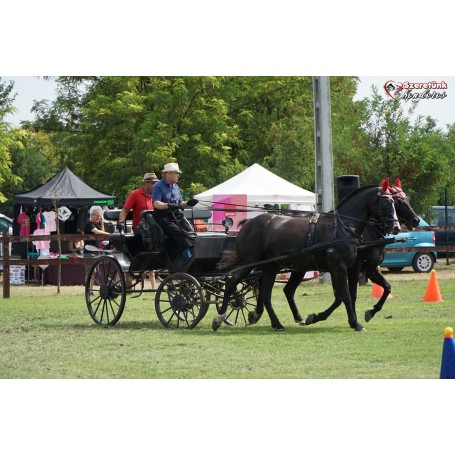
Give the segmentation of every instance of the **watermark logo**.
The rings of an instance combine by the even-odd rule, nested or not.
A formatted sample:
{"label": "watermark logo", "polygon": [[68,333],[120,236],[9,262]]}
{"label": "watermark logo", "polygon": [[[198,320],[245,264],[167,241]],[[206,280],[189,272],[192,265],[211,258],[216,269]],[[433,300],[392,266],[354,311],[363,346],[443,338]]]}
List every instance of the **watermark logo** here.
{"label": "watermark logo", "polygon": [[411,82],[407,81],[403,82],[397,82],[393,80],[388,80],[384,85],[384,89],[387,95],[396,100],[410,100],[433,99],[443,99],[448,96],[446,91],[449,85],[444,81]]}

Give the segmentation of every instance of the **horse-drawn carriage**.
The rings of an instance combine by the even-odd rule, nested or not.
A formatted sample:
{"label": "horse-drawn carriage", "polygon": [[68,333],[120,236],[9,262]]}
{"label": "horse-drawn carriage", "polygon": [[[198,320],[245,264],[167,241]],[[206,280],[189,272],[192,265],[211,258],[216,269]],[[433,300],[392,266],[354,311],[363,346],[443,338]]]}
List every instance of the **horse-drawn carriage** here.
{"label": "horse-drawn carriage", "polygon": [[[194,328],[206,314],[210,304],[216,304],[218,314],[211,323],[215,331],[224,323],[228,325],[257,323],[265,307],[270,317],[272,327],[276,330],[284,329],[273,310],[271,302],[272,287],[277,273],[284,270],[292,272],[284,291],[295,321],[303,325],[326,319],[341,303],[345,304],[350,327],[356,330],[365,330],[358,321],[355,309],[356,289],[360,271],[364,271],[375,282],[385,289],[384,295],[372,310],[368,310],[365,315],[367,322],[381,309],[391,288],[378,269],[386,242],[385,235],[399,229],[398,218],[411,229],[417,226],[418,219],[401,187],[390,187],[388,179],[383,181],[382,186],[369,185],[356,190],[341,201],[334,212],[298,214],[287,216],[265,213],[248,221],[236,236],[229,233],[229,218],[225,220],[225,232],[192,232],[195,243],[193,258],[185,261],[169,242],[149,211],[143,212],[142,235],[111,234],[109,239],[115,250],[99,257],[90,270],[86,279],[86,301],[91,318],[98,324],[115,325],[123,313],[127,293],[155,292],[155,307],[158,318],[165,328]],[[294,298],[295,292],[306,270],[331,272],[335,301],[329,309],[317,315],[310,315],[304,320],[298,312]],[[143,273],[157,270],[162,282],[156,291],[143,290]]]}
{"label": "horse-drawn carriage", "polygon": [[[233,249],[235,244],[235,236],[228,231],[233,221],[229,218],[223,219],[224,231],[199,232],[188,229],[195,242],[193,257],[184,262],[179,252],[173,249],[173,245],[167,242],[164,233],[153,217],[153,211],[143,211],[140,227],[141,236],[119,232],[110,234],[109,243],[114,249],[105,251],[92,248],[99,256],[87,274],[85,287],[86,302],[90,316],[99,325],[114,325],[119,321],[124,310],[127,295],[138,297],[143,293],[155,293],[155,307],[158,318],[164,327],[173,329],[194,328],[206,314],[210,304],[219,305],[224,293],[226,275],[215,268],[223,251]],[[226,322],[232,325],[248,323],[247,314],[256,307],[257,294],[255,285],[261,273],[255,271],[240,282],[230,300],[230,308]],[[185,218],[196,225],[196,220],[206,220],[212,216],[210,210],[185,210]],[[148,273],[156,273],[161,282],[156,290],[144,289],[144,276]],[[104,212],[105,219],[115,221],[118,216],[118,210]]]}

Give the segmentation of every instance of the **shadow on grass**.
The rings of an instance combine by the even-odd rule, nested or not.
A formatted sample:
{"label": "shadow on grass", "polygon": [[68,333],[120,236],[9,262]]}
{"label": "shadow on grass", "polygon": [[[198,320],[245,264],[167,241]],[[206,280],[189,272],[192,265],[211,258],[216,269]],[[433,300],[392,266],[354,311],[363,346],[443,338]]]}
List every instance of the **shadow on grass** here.
{"label": "shadow on grass", "polygon": [[100,325],[93,323],[81,324],[73,325],[72,328],[79,330],[121,330],[143,330],[141,329],[155,330],[160,329],[165,330],[161,323],[157,321],[130,321],[126,322],[120,322],[113,326],[105,325]]}

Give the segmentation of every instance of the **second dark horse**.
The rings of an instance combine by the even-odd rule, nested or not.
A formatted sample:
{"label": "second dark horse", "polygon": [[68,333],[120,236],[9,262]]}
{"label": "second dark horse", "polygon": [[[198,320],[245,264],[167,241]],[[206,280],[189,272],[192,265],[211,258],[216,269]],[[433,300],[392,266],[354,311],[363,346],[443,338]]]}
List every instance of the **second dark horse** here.
{"label": "second dark horse", "polygon": [[347,283],[347,271],[355,263],[360,237],[369,221],[375,223],[388,233],[398,233],[400,229],[393,201],[385,183],[382,188],[374,185],[361,187],[349,195],[338,207],[336,213],[323,213],[308,217],[294,217],[266,214],[259,215],[245,223],[236,240],[236,247],[234,251],[226,251],[219,265],[220,269],[232,269],[232,275],[227,282],[222,304],[212,324],[213,330],[217,330],[224,321],[230,297],[239,282],[255,268],[261,269],[262,273],[256,312],[259,318],[265,306],[270,318],[272,327],[279,331],[284,329],[274,311],[271,302],[271,296],[276,274],[283,269],[296,271],[317,270],[326,270],[330,272],[335,296],[344,302],[350,327],[358,331],[365,330],[358,322],[352,303]]}

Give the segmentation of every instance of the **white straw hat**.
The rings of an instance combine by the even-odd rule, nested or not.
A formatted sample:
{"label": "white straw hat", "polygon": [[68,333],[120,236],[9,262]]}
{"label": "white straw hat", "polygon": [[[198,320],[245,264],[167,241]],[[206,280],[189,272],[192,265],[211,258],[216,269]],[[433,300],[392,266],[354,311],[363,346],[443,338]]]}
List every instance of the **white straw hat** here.
{"label": "white straw hat", "polygon": [[169,164],[165,164],[164,168],[162,171],[162,173],[171,172],[178,172],[179,174],[181,173],[178,163],[167,163]]}

